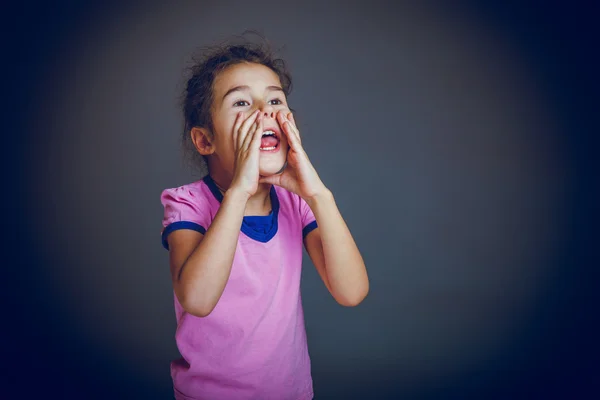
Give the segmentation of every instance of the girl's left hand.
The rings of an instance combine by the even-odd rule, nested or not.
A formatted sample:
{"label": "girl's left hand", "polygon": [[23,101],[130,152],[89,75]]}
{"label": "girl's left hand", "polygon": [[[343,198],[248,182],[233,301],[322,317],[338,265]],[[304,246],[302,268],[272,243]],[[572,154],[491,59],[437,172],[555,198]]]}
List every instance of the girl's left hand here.
{"label": "girl's left hand", "polygon": [[289,149],[287,157],[287,166],[281,174],[260,178],[259,182],[273,184],[283,188],[298,195],[306,201],[326,191],[327,189],[320,179],[315,169],[310,162],[307,155],[302,146],[299,131],[295,124],[292,113],[287,113],[280,110],[277,114],[277,120],[287,138]]}

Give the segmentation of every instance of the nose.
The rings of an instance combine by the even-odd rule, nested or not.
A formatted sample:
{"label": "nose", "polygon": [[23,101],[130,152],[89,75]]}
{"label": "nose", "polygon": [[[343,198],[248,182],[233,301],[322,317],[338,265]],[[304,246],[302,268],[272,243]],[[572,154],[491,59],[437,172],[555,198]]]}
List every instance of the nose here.
{"label": "nose", "polygon": [[260,109],[264,117],[272,118],[274,119],[275,117],[275,113],[273,108],[272,105],[268,104],[265,104],[261,106]]}

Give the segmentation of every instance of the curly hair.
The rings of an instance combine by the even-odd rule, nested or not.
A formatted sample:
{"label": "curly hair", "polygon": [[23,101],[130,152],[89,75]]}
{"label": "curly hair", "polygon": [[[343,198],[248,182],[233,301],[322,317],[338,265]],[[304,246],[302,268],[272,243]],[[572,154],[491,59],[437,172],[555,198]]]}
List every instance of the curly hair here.
{"label": "curly hair", "polygon": [[[214,97],[214,83],[218,75],[230,66],[242,63],[254,63],[263,65],[271,69],[278,76],[286,97],[291,92],[292,84],[292,78],[284,60],[275,56],[275,52],[265,38],[256,32],[246,32],[240,36],[229,39],[224,43],[203,48],[198,56],[193,57],[193,64],[189,69],[189,77],[182,96],[181,104],[184,116],[184,126],[182,138],[184,151],[192,160],[194,165],[198,166],[204,173],[208,173],[208,166],[206,158],[197,152],[191,139],[190,130],[195,127],[207,128],[212,135],[214,131],[211,111]],[[254,33],[261,39],[257,44],[243,36],[249,33]]]}

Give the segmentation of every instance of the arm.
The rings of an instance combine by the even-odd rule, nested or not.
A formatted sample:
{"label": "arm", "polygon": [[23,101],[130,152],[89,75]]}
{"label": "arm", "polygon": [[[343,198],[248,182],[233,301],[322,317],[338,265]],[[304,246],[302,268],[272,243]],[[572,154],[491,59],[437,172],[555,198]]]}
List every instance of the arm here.
{"label": "arm", "polygon": [[312,261],[328,290],[339,304],[346,306],[356,306],[365,298],[369,290],[369,282],[364,262],[349,230],[338,209],[333,196],[328,189],[306,201],[313,212],[317,221],[318,227],[308,234],[305,239],[305,246]]}
{"label": "arm", "polygon": [[230,190],[224,196],[223,200],[214,220],[204,235],[191,230],[180,230],[172,232],[168,237],[170,252],[170,268],[175,293],[182,307],[190,314],[201,317],[209,315],[216,305],[222,294],[230,274],[244,213],[247,196],[238,191]]}
{"label": "arm", "polygon": [[[201,317],[209,315],[217,304],[229,278],[247,201],[258,190],[259,166],[259,150],[263,128],[262,117],[256,111],[247,118],[241,111],[237,116],[234,128],[234,137],[236,156],[232,183],[226,193],[214,219],[204,235],[193,231],[174,231],[168,237],[170,252],[170,264],[174,290],[181,305],[190,314]],[[205,141],[202,146],[197,146],[202,150],[201,154],[208,155],[215,150],[209,142]]]}
{"label": "arm", "polygon": [[332,194],[321,181],[302,146],[299,130],[296,126],[292,114],[281,110],[277,113],[277,118],[288,140],[290,147],[288,154],[288,167],[281,174],[262,178],[260,182],[275,184],[295,193],[305,200],[316,218],[318,227],[307,235],[304,242],[310,257],[329,291],[339,304],[346,306],[354,306],[360,303],[367,295],[369,288],[369,284],[365,266],[359,251],[336,205]]}

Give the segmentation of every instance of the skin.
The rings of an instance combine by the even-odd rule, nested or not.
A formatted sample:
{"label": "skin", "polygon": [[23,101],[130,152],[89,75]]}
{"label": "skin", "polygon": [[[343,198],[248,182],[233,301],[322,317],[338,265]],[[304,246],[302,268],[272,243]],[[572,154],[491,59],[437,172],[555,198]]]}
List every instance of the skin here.
{"label": "skin", "polygon": [[[218,76],[214,83],[214,101],[212,111],[214,133],[199,127],[191,130],[192,138],[199,153],[207,156],[212,177],[224,193],[223,200],[214,220],[204,235],[192,230],[177,230],[169,235],[170,265],[174,289],[180,303],[187,312],[198,317],[205,317],[211,313],[221,296],[230,274],[240,229],[244,215],[267,215],[271,208],[269,193],[272,184],[277,185],[295,193],[305,200],[315,215],[318,227],[306,236],[304,245],[326,287],[337,302],[345,306],[357,306],[366,296],[370,287],[364,261],[342,216],[339,211],[332,193],[322,182],[302,146],[300,134],[282,91],[273,88],[281,86],[277,74],[261,64],[243,63],[229,67]],[[260,150],[260,141],[264,127],[275,127],[281,130],[280,152],[268,153]],[[237,86],[248,86],[244,89],[224,95]],[[278,174],[287,158],[288,166],[282,173]]]}

